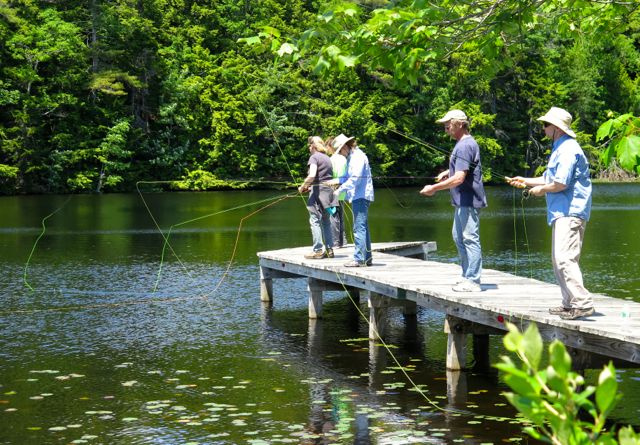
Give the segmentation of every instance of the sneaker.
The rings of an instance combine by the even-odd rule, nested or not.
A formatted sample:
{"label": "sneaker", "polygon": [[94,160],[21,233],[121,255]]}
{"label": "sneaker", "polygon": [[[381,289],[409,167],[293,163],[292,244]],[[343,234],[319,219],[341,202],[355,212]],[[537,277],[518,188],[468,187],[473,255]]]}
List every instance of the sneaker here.
{"label": "sneaker", "polygon": [[372,259],[368,259],[370,260],[367,260],[365,264],[367,265],[365,266],[372,266],[373,264],[373,263]]}
{"label": "sneaker", "polygon": [[326,253],[326,257],[330,258],[334,258],[335,255],[334,254],[333,249],[329,248],[330,249],[327,249]]}
{"label": "sneaker", "polygon": [[314,251],[313,253],[309,254],[305,254],[304,257],[306,259],[321,259],[326,257],[326,253],[322,251]]}
{"label": "sneaker", "polygon": [[366,267],[367,265],[366,263],[362,263],[353,260],[348,262],[343,265],[345,267]]}
{"label": "sneaker", "polygon": [[558,307],[553,307],[549,309],[549,313],[553,315],[560,315],[564,313],[568,312],[572,309],[568,308],[565,308],[564,306],[556,306]]}
{"label": "sneaker", "polygon": [[481,292],[482,290],[481,286],[477,283],[468,280],[464,280],[464,281],[452,287],[452,291],[453,290],[457,292]]}
{"label": "sneaker", "polygon": [[560,314],[560,318],[567,320],[572,320],[584,317],[588,317],[594,313],[594,308],[592,307],[590,308],[572,308],[568,311]]}

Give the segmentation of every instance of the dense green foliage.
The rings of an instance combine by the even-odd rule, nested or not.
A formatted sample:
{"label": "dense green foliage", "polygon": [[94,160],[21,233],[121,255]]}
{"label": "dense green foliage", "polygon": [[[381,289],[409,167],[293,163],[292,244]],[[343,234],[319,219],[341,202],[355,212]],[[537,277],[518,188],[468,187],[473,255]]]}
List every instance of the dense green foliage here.
{"label": "dense green foliage", "polygon": [[635,433],[631,426],[620,428],[618,432],[607,430],[606,419],[620,398],[614,365],[610,363],[600,372],[597,386],[585,385],[585,380],[579,373],[572,371],[571,358],[563,344],[556,339],[548,346],[548,360],[544,360],[542,339],[535,324],[530,324],[522,334],[515,325],[508,323],[509,332],[504,338],[505,349],[517,355],[521,363],[516,363],[508,356],[503,356],[501,362],[495,366],[502,372],[503,381],[514,391],[504,394],[510,403],[534,425],[524,429],[534,438],[556,445],[633,445],[640,444],[640,434]]}
{"label": "dense green foliage", "polygon": [[199,189],[246,186],[244,179],[294,182],[304,173],[307,155],[305,143],[308,134],[328,136],[342,132],[357,136],[381,182],[392,183],[382,177],[431,176],[441,167],[451,143],[433,121],[452,106],[463,108],[473,119],[472,130],[482,146],[486,178],[534,170],[544,163],[548,145],[534,119],[552,105],[563,106],[574,114],[580,142],[589,153],[595,172],[605,168],[604,146],[596,146],[595,130],[612,115],[640,114],[640,16],[635,2],[591,2],[582,0],[473,2],[363,0],[360,5],[309,0],[209,1],[202,2],[153,0],[75,1],[0,0],[0,169],[0,194],[132,190],[138,180],[176,180],[175,189]]}

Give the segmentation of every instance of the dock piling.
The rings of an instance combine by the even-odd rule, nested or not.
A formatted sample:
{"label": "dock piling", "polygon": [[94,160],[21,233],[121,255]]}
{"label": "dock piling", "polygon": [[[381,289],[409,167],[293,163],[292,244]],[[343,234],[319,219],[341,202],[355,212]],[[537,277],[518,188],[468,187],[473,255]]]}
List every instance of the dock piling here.
{"label": "dock piling", "polygon": [[447,370],[456,371],[465,369],[466,365],[466,352],[467,334],[464,325],[464,320],[450,315],[447,315],[445,319],[444,332],[448,334],[447,349],[446,366]]}

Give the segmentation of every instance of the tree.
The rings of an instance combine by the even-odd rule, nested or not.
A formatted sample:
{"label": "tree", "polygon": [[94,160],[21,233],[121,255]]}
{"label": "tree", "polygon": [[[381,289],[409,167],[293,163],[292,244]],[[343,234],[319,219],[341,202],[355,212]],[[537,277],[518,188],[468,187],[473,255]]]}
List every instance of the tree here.
{"label": "tree", "polygon": [[123,179],[120,173],[127,169],[132,155],[131,151],[127,150],[127,137],[130,130],[130,123],[126,120],[122,120],[107,130],[105,137],[97,148],[68,151],[59,154],[63,165],[74,167],[75,174],[67,180],[67,184],[72,191],[94,191],[100,193],[104,188],[113,190]]}
{"label": "tree", "polygon": [[11,25],[6,31],[8,37],[4,53],[5,63],[3,67],[5,105],[2,134],[3,144],[2,156],[13,166],[18,168],[18,184],[27,190],[36,191],[54,190],[58,171],[50,158],[51,144],[42,144],[51,138],[62,137],[58,132],[64,133],[65,121],[69,109],[78,105],[77,88],[85,75],[77,62],[77,55],[84,52],[77,27],[63,20],[56,10],[49,8],[37,12],[26,10],[26,14],[33,14],[30,21],[17,16],[20,11],[16,10]]}

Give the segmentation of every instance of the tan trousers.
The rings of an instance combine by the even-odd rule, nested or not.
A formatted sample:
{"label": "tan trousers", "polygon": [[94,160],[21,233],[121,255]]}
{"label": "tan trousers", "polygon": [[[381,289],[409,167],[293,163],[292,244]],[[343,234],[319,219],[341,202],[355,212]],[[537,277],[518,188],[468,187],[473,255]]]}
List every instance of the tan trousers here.
{"label": "tan trousers", "polygon": [[555,220],[552,227],[552,262],[556,279],[561,289],[562,297],[562,306],[566,308],[593,308],[593,301],[591,295],[584,287],[579,262],[586,224],[584,220],[574,217],[562,217]]}

